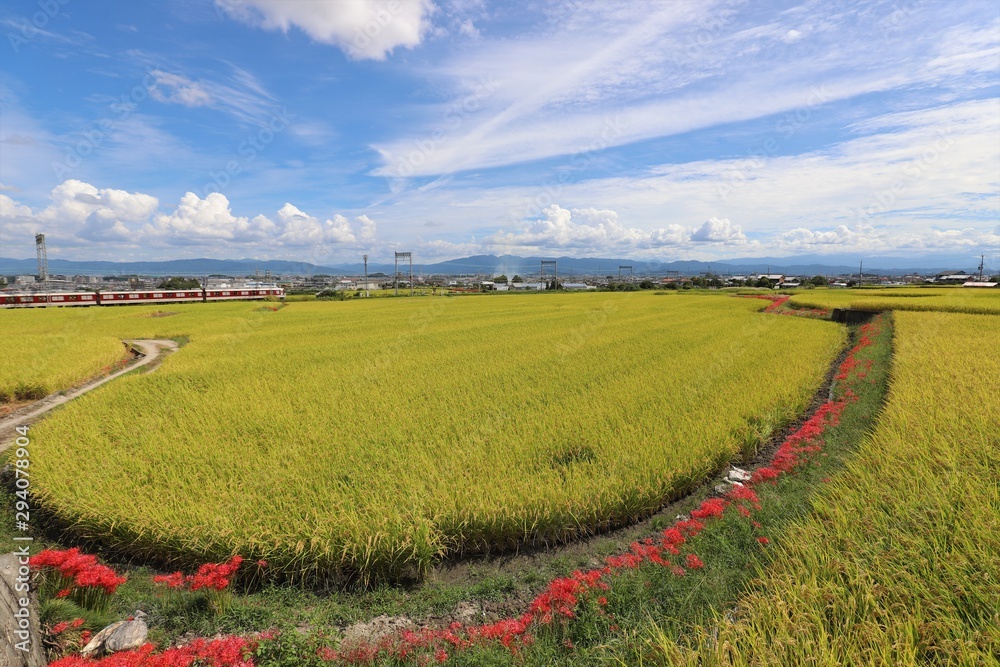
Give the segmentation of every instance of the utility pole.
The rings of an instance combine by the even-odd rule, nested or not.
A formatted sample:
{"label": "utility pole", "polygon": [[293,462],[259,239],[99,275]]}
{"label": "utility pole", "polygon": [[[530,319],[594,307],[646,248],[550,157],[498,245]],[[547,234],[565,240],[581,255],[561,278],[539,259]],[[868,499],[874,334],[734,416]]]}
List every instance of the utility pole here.
{"label": "utility pole", "polygon": [[861,260],[859,266],[859,278],[858,285],[860,288],[863,284],[863,260]]}
{"label": "utility pole", "polygon": [[366,298],[369,297],[369,293],[368,289],[369,285],[368,280],[367,265],[367,261],[368,257],[366,253],[364,256],[363,254],[364,268],[364,274],[365,294]]}
{"label": "utility pole", "polygon": [[981,260],[979,266],[979,282],[983,282],[984,259],[985,255],[981,255]]}

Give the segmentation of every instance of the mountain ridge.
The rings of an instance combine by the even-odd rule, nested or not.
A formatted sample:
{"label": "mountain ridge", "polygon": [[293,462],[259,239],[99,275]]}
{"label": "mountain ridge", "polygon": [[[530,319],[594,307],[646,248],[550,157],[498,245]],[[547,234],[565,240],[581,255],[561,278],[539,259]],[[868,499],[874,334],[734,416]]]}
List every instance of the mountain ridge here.
{"label": "mountain ridge", "polygon": [[[439,262],[414,264],[414,273],[451,275],[478,274],[538,276],[541,261],[554,259],[560,276],[618,276],[620,266],[632,266],[633,275],[663,275],[675,271],[685,274],[696,274],[710,271],[722,275],[734,275],[751,273],[820,274],[857,274],[861,260],[848,261],[848,255],[809,255],[782,257],[740,258],[713,261],[687,260],[671,261],[559,256],[474,255]],[[361,262],[328,266],[288,260],[234,259],[201,258],[153,261],[118,262],[98,260],[66,260],[55,258],[48,261],[49,273],[68,275],[119,275],[132,274],[155,276],[179,275],[202,276],[212,274],[249,275],[270,270],[273,275],[360,275],[364,270]],[[864,273],[869,274],[927,273],[945,271],[978,271],[978,257],[949,255],[927,255],[919,257],[873,257],[864,259]],[[37,269],[35,259],[0,258],[0,275],[34,275]],[[393,263],[368,263],[368,274],[393,272]],[[998,267],[988,266],[983,272],[993,275]],[[409,267],[400,265],[401,271],[406,272]],[[989,263],[996,264],[993,256]]]}

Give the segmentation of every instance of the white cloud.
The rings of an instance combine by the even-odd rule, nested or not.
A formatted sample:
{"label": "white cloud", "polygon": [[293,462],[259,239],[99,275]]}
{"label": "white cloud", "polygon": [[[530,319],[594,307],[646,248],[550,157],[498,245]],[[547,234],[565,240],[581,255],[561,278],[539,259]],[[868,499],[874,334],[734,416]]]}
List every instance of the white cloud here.
{"label": "white cloud", "polygon": [[0,217],[6,221],[18,218],[26,218],[31,216],[31,209],[17,202],[8,196],[0,193]]}
{"label": "white cloud", "polygon": [[338,213],[323,222],[287,202],[275,215],[275,220],[260,214],[251,217],[234,215],[229,198],[215,191],[202,198],[191,192],[184,193],[173,212],[160,212],[157,198],[144,194],[112,189],[100,189],[78,180],[69,180],[52,189],[50,205],[38,212],[4,194],[0,194],[0,236],[8,246],[29,249],[37,232],[46,232],[52,249],[85,248],[85,257],[94,258],[94,242],[117,258],[115,248],[161,248],[182,246],[197,247],[211,255],[224,256],[227,249],[239,249],[240,254],[262,250],[297,255],[308,252],[314,260],[328,259],[340,250],[368,247],[376,240],[376,222],[366,214],[350,219]]}
{"label": "white cloud", "polygon": [[281,245],[291,247],[301,247],[335,245],[357,247],[362,244],[374,241],[377,223],[365,215],[358,216],[352,224],[344,215],[336,214],[331,218],[323,221],[302,211],[290,203],[286,203],[277,213],[276,240]]}
{"label": "white cloud", "polygon": [[430,27],[429,16],[435,8],[430,0],[216,0],[216,4],[232,16],[252,25],[286,32],[294,25],[316,41],[337,46],[353,59],[366,59],[383,60],[397,47],[413,48],[420,44],[423,37]]}
{"label": "white cloud", "polygon": [[686,244],[692,237],[692,229],[683,225],[671,224],[649,230],[622,225],[616,210],[587,208],[569,210],[555,204],[543,210],[544,217],[528,222],[522,229],[508,232],[500,231],[483,240],[486,246],[503,251],[527,248],[541,250],[567,249],[588,254],[610,252],[627,252],[640,249],[653,249]]}
{"label": "white cloud", "polygon": [[746,237],[739,225],[735,225],[727,218],[712,217],[706,221],[691,234],[691,241],[702,243],[722,243],[731,244],[742,243],[746,241]]}
{"label": "white cloud", "polygon": [[210,193],[203,199],[189,191],[181,199],[175,211],[169,214],[157,214],[145,231],[149,236],[158,237],[167,243],[183,245],[197,245],[215,241],[249,240],[261,236],[257,233],[260,225],[258,220],[253,226],[248,218],[233,215],[227,198],[220,193]]}
{"label": "white cloud", "polygon": [[15,239],[33,239],[33,234],[39,232],[62,238],[70,236],[81,241],[106,243],[128,241],[134,232],[132,225],[146,221],[158,207],[158,199],[149,195],[113,189],[98,189],[91,185],[77,180],[67,180],[50,192],[51,204],[36,214],[30,208],[0,194],[0,215],[3,219],[3,234],[11,242]]}
{"label": "white cloud", "polygon": [[149,76],[152,80],[147,87],[151,97],[161,103],[182,105],[190,108],[207,107],[230,115],[243,122],[254,124],[262,124],[275,114],[277,105],[274,98],[250,72],[231,65],[231,72],[226,76],[216,79],[207,78],[195,79],[183,74],[157,68],[149,70]]}
{"label": "white cloud", "polygon": [[194,81],[182,75],[169,73],[159,70],[155,70],[151,72],[155,82],[149,87],[149,91],[153,98],[163,103],[176,103],[191,107],[206,106],[211,104],[215,101],[211,94],[206,90],[203,84]]}

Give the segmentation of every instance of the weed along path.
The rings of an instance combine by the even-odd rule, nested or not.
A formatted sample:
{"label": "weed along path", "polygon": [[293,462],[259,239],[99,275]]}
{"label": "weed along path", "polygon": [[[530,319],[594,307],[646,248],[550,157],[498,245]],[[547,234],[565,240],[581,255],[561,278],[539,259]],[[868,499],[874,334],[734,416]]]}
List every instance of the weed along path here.
{"label": "weed along path", "polygon": [[179,347],[176,341],[168,339],[141,339],[122,341],[134,356],[133,360],[117,371],[69,390],[54,393],[17,410],[0,421],[0,453],[10,447],[17,435],[15,428],[22,426],[29,426],[48,412],[124,374],[145,366],[153,365],[149,370],[154,370],[162,360],[165,353],[176,351]]}

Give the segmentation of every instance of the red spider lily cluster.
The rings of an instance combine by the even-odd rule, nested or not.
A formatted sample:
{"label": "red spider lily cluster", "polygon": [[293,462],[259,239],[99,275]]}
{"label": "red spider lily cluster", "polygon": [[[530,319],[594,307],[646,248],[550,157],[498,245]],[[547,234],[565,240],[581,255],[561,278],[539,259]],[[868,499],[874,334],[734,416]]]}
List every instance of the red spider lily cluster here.
{"label": "red spider lily cluster", "polygon": [[221,591],[227,588],[230,584],[233,576],[240,567],[243,561],[242,557],[236,555],[224,563],[206,563],[199,567],[196,574],[186,576],[181,572],[177,572],[167,575],[158,575],[153,577],[154,583],[162,583],[173,589],[187,588],[193,592],[201,589]]}
{"label": "red spider lily cluster", "polygon": [[[880,320],[861,328],[862,336],[838,370],[837,378],[849,386],[838,400],[828,401],[783,441],[767,466],[758,469],[745,485],[737,484],[722,497],[708,498],[686,518],[678,520],[655,537],[631,543],[629,552],[606,558],[603,567],[552,580],[521,616],[483,625],[465,625],[456,621],[445,629],[408,630],[371,642],[361,641],[337,648],[321,648],[316,656],[326,662],[344,664],[372,664],[380,660],[416,660],[419,664],[442,663],[456,652],[483,645],[501,645],[514,654],[534,641],[531,630],[565,623],[577,616],[585,604],[593,604],[602,610],[609,603],[603,592],[610,590],[615,573],[649,564],[667,568],[678,577],[707,566],[697,554],[689,552],[680,557],[686,544],[711,522],[723,518],[730,509],[747,518],[762,507],[755,487],[795,471],[821,449],[821,438],[825,431],[838,423],[845,406],[858,399],[849,385],[857,379],[857,353],[873,344],[872,336],[879,331]],[[224,637],[210,642],[203,640],[155,654],[151,645],[97,661],[71,657],[53,663],[54,667],[190,667],[200,663],[220,667],[254,667],[250,654],[260,642],[275,639],[276,633],[268,632],[251,639]],[[189,584],[194,591],[196,577],[200,587],[210,588],[223,582],[223,589],[241,562],[237,557],[225,564],[207,564],[191,577],[176,573],[154,579],[175,588]],[[770,538],[757,534],[756,539],[762,547],[770,544]],[[758,533],[763,526],[752,518],[749,522]]]}
{"label": "red spider lily cluster", "polygon": [[791,297],[786,295],[769,295],[760,294],[756,295],[743,295],[744,298],[754,298],[766,300],[772,302],[764,310],[765,313],[823,318],[829,316],[829,311],[824,309],[810,308],[812,309],[798,308],[792,308],[784,309],[783,306],[789,301]]}
{"label": "red spider lily cluster", "polygon": [[213,667],[254,667],[250,653],[257,647],[257,641],[234,636],[229,636],[211,640],[197,639],[184,646],[172,648],[155,654],[155,644],[148,643],[138,649],[117,653],[102,659],[97,660],[75,656],[66,657],[51,663],[48,667],[193,667],[197,665],[209,665]]}
{"label": "red spider lily cluster", "polygon": [[[29,559],[30,567],[46,575],[50,573],[59,576],[51,579],[51,586],[58,590],[55,597],[68,597],[78,591],[85,593],[99,592],[106,596],[112,596],[117,588],[127,581],[127,577],[120,577],[109,567],[99,564],[96,556],[81,553],[78,547],[66,550],[44,550]],[[45,580],[50,581],[48,576]]]}
{"label": "red spider lily cluster", "polygon": [[54,635],[58,635],[68,630],[80,628],[84,622],[84,618],[78,618],[71,621],[58,623],[51,628],[50,632]]}
{"label": "red spider lily cluster", "polygon": [[[850,351],[838,370],[836,377],[838,381],[861,379],[865,378],[873,363],[873,359],[867,359],[863,361],[858,360],[856,356],[857,352],[873,343],[871,336],[877,334],[880,330],[881,319],[862,325],[860,329],[860,337],[857,345]],[[858,369],[863,366],[863,370]]]}

